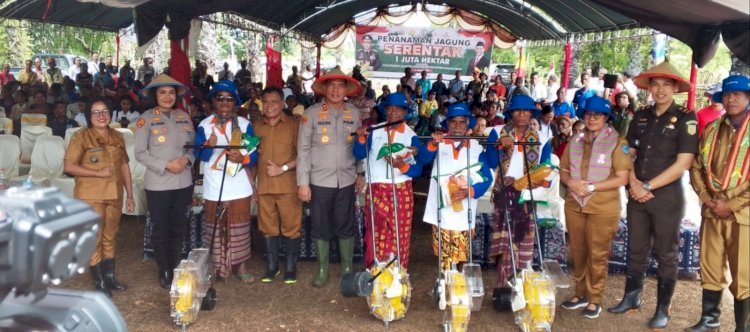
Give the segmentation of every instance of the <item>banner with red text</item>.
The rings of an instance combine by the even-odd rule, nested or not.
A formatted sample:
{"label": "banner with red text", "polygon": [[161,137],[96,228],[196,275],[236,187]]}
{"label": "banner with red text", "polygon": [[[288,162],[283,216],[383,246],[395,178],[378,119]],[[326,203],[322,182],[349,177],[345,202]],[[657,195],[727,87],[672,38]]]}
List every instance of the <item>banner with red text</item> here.
{"label": "banner with red text", "polygon": [[363,74],[367,77],[399,77],[393,74],[403,75],[404,67],[411,67],[413,72],[417,73],[425,70],[430,74],[447,74],[452,78],[456,71],[460,71],[462,75],[470,75],[476,70],[488,73],[491,60],[493,33],[484,31],[471,31],[460,29],[430,28],[418,28],[399,26],[390,27],[372,26],[357,26],[355,58],[357,64],[361,66]]}

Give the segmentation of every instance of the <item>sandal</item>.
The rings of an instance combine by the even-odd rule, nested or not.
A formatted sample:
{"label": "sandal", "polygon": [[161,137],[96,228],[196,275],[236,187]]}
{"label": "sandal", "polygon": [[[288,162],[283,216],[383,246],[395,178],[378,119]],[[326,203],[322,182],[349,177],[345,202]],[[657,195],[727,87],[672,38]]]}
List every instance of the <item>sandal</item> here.
{"label": "sandal", "polygon": [[237,276],[242,282],[247,284],[251,284],[255,283],[256,280],[255,279],[251,274],[247,273],[248,274],[238,274]]}

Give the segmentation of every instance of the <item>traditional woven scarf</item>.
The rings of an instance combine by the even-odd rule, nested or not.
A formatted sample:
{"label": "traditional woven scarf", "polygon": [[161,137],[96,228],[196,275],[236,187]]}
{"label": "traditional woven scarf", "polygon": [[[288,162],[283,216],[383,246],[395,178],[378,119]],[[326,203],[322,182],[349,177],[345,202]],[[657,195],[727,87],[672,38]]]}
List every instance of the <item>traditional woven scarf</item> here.
{"label": "traditional woven scarf", "polygon": [[[618,143],[619,137],[619,133],[611,127],[607,126],[593,139],[586,180],[590,182],[595,182],[602,181],[608,178],[612,164],[612,154]],[[570,149],[570,173],[573,180],[582,180],[581,168],[584,150],[585,134],[581,133],[570,140],[567,149]],[[592,196],[580,197],[573,194],[574,199],[579,203],[581,207],[585,206]]]}
{"label": "traditional woven scarf", "polygon": [[[529,127],[523,134],[519,133],[517,134],[512,125],[509,124],[503,127],[500,131],[498,141],[502,138],[508,136],[513,138],[514,142],[538,142],[539,138],[537,132]],[[540,153],[540,145],[532,145],[528,146],[515,146],[514,148],[522,152],[524,148],[528,149],[527,154],[528,167],[530,169],[538,164]],[[502,149],[502,145],[497,145],[500,153],[499,158],[499,167],[502,167],[502,174],[506,174],[510,164],[512,153],[505,153]],[[501,192],[503,187],[503,180],[498,177],[493,190],[496,192]]]}
{"label": "traditional woven scarf", "polygon": [[713,159],[718,153],[718,149],[729,142],[720,142],[719,136],[719,129],[722,123],[729,120],[725,116],[719,119],[721,120],[714,121],[706,127],[704,135],[706,139],[705,143],[701,151],[701,159],[708,175],[709,189],[715,192],[719,192],[735,188],[740,184],[748,180],[748,176],[750,173],[750,136],[749,128],[750,124],[750,115],[746,115],[738,130],[734,134],[729,146],[730,150],[726,161],[726,165],[723,170],[717,172],[712,168]]}

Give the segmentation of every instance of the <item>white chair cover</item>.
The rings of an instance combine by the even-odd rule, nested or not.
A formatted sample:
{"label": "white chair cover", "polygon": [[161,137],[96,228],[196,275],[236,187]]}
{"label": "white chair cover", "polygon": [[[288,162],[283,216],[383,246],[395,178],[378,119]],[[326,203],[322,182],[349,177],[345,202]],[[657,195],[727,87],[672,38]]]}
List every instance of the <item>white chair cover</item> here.
{"label": "white chair cover", "polygon": [[11,179],[18,176],[21,152],[20,141],[18,137],[13,135],[0,135],[0,169],[4,169],[6,173],[6,179]]}
{"label": "white chair cover", "polygon": [[20,139],[21,145],[21,159],[23,163],[30,163],[30,159],[36,142],[39,137],[44,136],[52,136],[52,129],[46,126],[22,126],[21,131]]}
{"label": "white chair cover", "polygon": [[31,167],[29,173],[33,180],[50,179],[61,177],[63,173],[63,161],[65,153],[64,142],[62,137],[50,135],[48,136],[42,136],[37,139],[31,158]]}
{"label": "white chair cover", "polygon": [[[137,161],[134,154],[134,134],[130,129],[124,128],[118,128],[117,131],[124,135],[126,150],[128,155],[132,181],[132,186],[135,208],[132,215],[146,215],[147,209],[147,202],[145,190],[145,181],[146,167]],[[127,213],[124,203],[122,213]]]}
{"label": "white chair cover", "polygon": [[22,128],[26,126],[46,126],[47,122],[47,116],[42,114],[23,114],[20,121],[21,125]]}
{"label": "white chair cover", "polygon": [[13,131],[13,121],[9,118],[3,117],[1,118],[0,119],[0,134],[12,135]]}
{"label": "white chair cover", "polygon": [[74,127],[66,129],[64,140],[64,145],[67,150],[67,148],[68,146],[72,136],[79,130],[83,129],[83,127]]}
{"label": "white chair cover", "polygon": [[119,122],[109,123],[110,128],[116,129],[120,129],[121,128],[121,124]]}

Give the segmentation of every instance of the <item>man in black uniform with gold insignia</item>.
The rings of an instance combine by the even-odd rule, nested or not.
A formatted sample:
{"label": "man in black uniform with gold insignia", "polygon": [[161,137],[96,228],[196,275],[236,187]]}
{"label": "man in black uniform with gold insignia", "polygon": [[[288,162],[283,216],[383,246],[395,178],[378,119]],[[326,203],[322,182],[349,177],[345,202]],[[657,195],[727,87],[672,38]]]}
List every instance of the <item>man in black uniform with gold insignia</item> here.
{"label": "man in black uniform with gold insignia", "polygon": [[625,294],[619,304],[607,310],[617,314],[640,309],[640,295],[651,252],[653,249],[658,265],[657,309],[648,326],[653,329],[664,329],[669,321],[669,310],[678,272],[679,231],[684,209],[683,190],[680,179],[690,167],[697,152],[698,139],[696,114],[676,104],[673,99],[675,93],[688,92],[691,84],[667,61],[651,68],[635,78],[636,86],[649,91],[655,103],[636,112],[628,129],[627,139],[634,159],[634,168],[631,172],[629,184],[629,200],[627,206],[627,218],[629,241],[628,251],[629,257]]}

